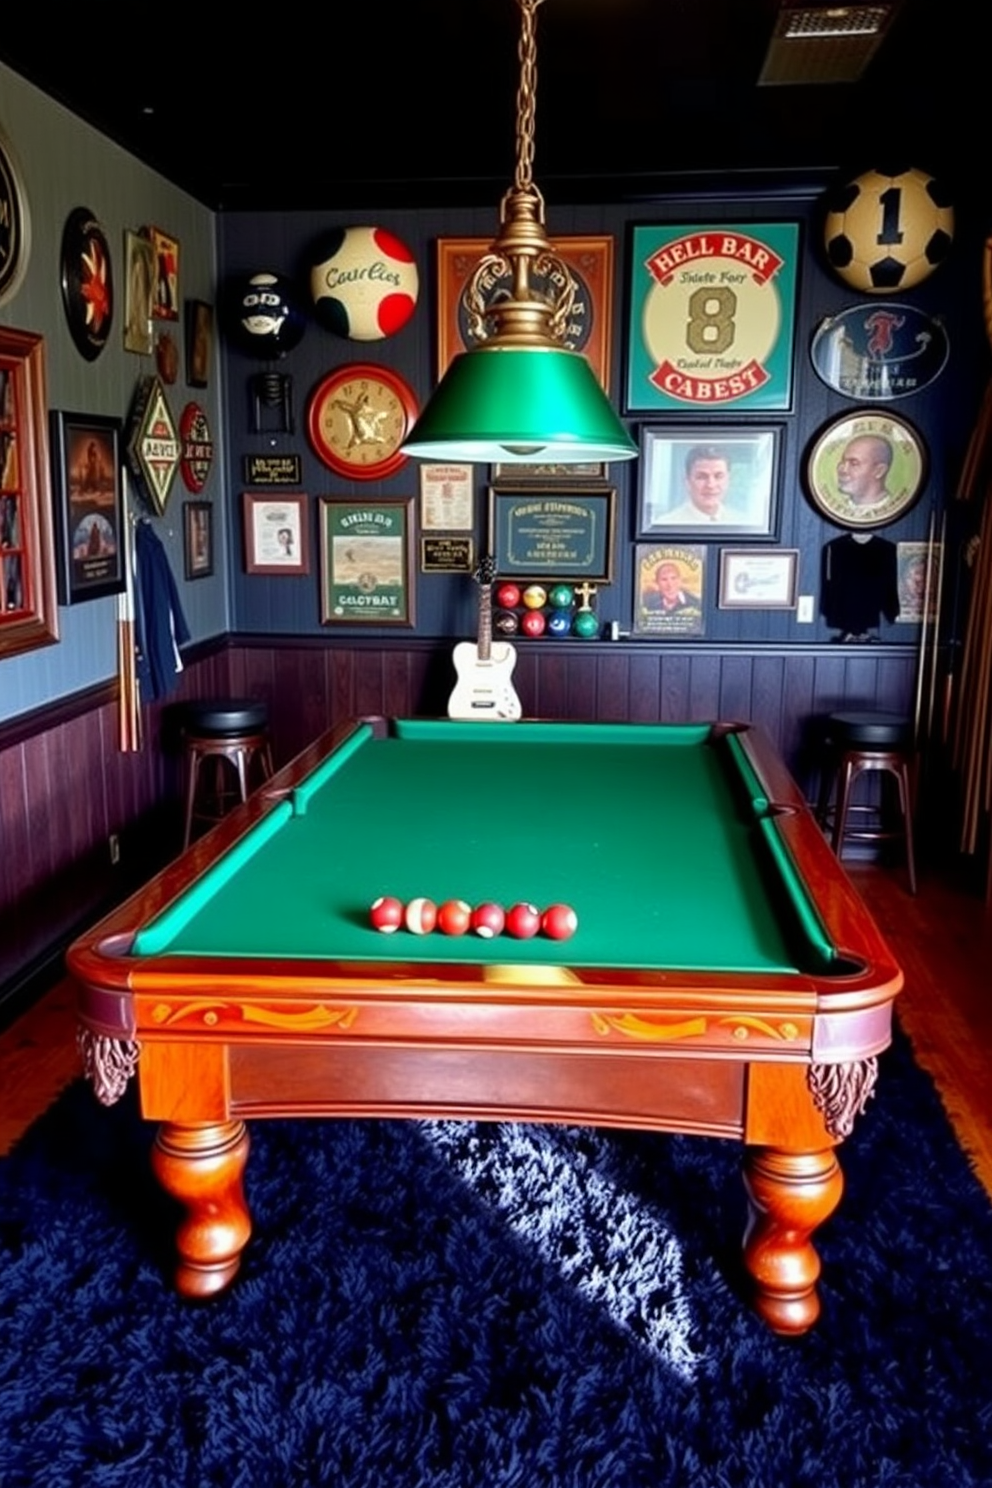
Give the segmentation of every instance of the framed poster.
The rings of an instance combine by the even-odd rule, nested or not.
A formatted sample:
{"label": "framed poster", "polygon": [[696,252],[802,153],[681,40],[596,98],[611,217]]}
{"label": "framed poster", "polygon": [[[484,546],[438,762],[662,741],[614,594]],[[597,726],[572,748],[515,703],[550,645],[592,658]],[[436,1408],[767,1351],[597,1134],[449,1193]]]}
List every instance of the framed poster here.
{"label": "framed poster", "polygon": [[52,513],[46,409],[46,385],[42,336],[0,326],[0,657],[21,653],[58,640],[57,597],[52,531]]}
{"label": "framed poster", "polygon": [[719,607],[725,609],[796,609],[799,560],[799,550],[791,549],[757,551],[753,549],[722,549],[720,556]]}
{"label": "framed poster", "polygon": [[172,321],[179,320],[179,244],[177,240],[156,227],[147,228],[147,234],[153,246],[155,270],[152,317]]}
{"label": "framed poster", "polygon": [[796,280],[799,245],[798,223],[695,226],[637,226],[632,231],[631,289],[625,400],[627,412],[785,410],[791,407]]}
{"label": "framed poster", "polygon": [[897,577],[899,608],[896,618],[897,622],[922,623],[925,611],[928,622],[933,622],[936,618],[942,562],[942,544],[923,541],[899,541],[897,545]]}
{"label": "framed poster", "polygon": [[612,583],[616,491],[611,488],[555,488],[550,491],[524,487],[519,489],[491,487],[489,498],[489,550],[500,576],[535,580],[544,578],[585,580],[597,583]]}
{"label": "framed poster", "polygon": [[889,413],[861,410],[836,419],[821,432],[812,445],[806,464],[807,489],[815,507],[831,522],[848,529],[867,530],[887,525],[905,514],[921,495],[927,472],[927,455],[921,435],[906,421]]}
{"label": "framed poster", "polygon": [[420,522],[422,531],[471,531],[474,527],[474,495],[473,466],[468,464],[421,463],[420,468]]}
{"label": "framed poster", "polygon": [[697,637],[704,635],[703,601],[705,574],[706,548],[701,545],[638,544],[635,548],[633,635]]}
{"label": "framed poster", "polygon": [[126,588],[123,491],[119,423],[116,419],[52,411],[50,418],[55,497],[58,595],[60,603],[68,605],[119,593]]}
{"label": "framed poster", "polygon": [[781,426],[703,424],[646,426],[641,431],[640,485],[638,511],[638,532],[643,536],[684,531],[693,536],[773,538],[776,528]]}
{"label": "framed poster", "polygon": [[154,247],[148,238],[130,231],[125,231],[125,310],[123,340],[125,350],[136,354],[150,355],[154,347],[152,324],[156,272]]}
{"label": "framed poster", "polygon": [[190,299],[185,301],[185,352],[187,385],[191,387],[207,388],[213,348],[213,306],[201,300]]}
{"label": "framed poster", "polygon": [[306,514],[307,499],[305,495],[295,494],[278,497],[247,492],[243,496],[246,571],[250,574],[277,575],[305,574],[309,572],[309,550]]}
{"label": "framed poster", "polygon": [[415,595],[412,534],[413,498],[358,501],[334,498],[321,498],[321,622],[327,624],[414,625]]}
{"label": "framed poster", "polygon": [[[585,355],[604,390],[609,393],[612,337],[613,263],[613,240],[612,236],[556,237],[553,247],[576,281],[576,293],[562,345]],[[438,298],[438,355],[437,374],[439,381],[454,356],[476,344],[470,333],[468,315],[461,298],[481,258],[490,250],[493,241],[482,238],[440,238],[437,245]],[[556,292],[561,275],[533,273],[531,286],[540,292],[543,286]],[[494,281],[490,292],[493,298],[505,293],[510,282],[509,275]]]}
{"label": "framed poster", "polygon": [[213,549],[213,508],[209,501],[188,501],[183,503],[184,558],[185,576],[188,581],[211,576],[214,570]]}

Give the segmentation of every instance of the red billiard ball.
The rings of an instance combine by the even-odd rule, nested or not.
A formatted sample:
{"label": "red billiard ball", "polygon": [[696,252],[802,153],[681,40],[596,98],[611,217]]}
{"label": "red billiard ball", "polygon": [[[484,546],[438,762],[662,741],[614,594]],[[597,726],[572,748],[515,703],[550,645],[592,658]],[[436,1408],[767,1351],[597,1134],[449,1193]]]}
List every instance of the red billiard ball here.
{"label": "red billiard ball", "polygon": [[541,927],[541,915],[537,907],[530,903],[522,902],[513,905],[507,912],[505,926],[507,933],[516,938],[526,939],[535,936]]}
{"label": "red billiard ball", "polygon": [[553,939],[562,940],[570,938],[575,932],[578,926],[577,916],[573,908],[566,904],[560,903],[549,906],[544,912],[541,918],[541,927],[543,934]]}
{"label": "red billiard ball", "polygon": [[500,586],[496,593],[496,601],[498,605],[506,609],[512,609],[520,604],[521,594],[518,586],[511,583],[505,583]]}
{"label": "red billiard ball", "polygon": [[475,934],[485,939],[493,938],[501,934],[504,928],[505,916],[502,907],[496,903],[487,901],[476,906],[471,915],[471,928]]}
{"label": "red billiard ball", "polygon": [[463,900],[452,899],[442,903],[437,912],[437,928],[443,933],[450,936],[459,936],[465,934],[470,927],[472,916],[471,906]]}
{"label": "red billiard ball", "polygon": [[437,907],[433,901],[425,897],[416,897],[407,904],[405,912],[405,923],[408,930],[415,934],[421,935],[431,933],[435,928],[437,921]]}
{"label": "red billiard ball", "polygon": [[544,633],[546,626],[545,616],[538,610],[528,610],[522,617],[520,623],[521,631],[527,636],[531,638],[539,637]]}
{"label": "red billiard ball", "polygon": [[404,922],[404,906],[400,900],[391,896],[381,896],[374,901],[370,907],[369,916],[371,925],[377,930],[385,934],[394,933]]}

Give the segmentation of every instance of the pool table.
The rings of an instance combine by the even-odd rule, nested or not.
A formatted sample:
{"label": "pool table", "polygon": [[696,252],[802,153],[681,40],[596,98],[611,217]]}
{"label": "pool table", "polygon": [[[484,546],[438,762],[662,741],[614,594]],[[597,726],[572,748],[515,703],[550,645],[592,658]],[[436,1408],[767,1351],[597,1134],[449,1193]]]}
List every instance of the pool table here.
{"label": "pool table", "polygon": [[[743,1250],[757,1310],[776,1332],[801,1334],[817,1319],[819,1261],[810,1237],[841,1200],[842,1178],[835,1151],[871,1094],[902,976],[883,939],[825,841],[793,780],[761,733],[750,726],[388,720],[375,717],[330,730],[68,951],[68,966],[79,987],[80,1049],[98,1098],[110,1104],[136,1078],[143,1116],[161,1123],[151,1159],[161,1185],[182,1204],[176,1286],[189,1297],[216,1293],[233,1279],[252,1227],[242,1188],[250,1119],[271,1116],[468,1117],[608,1125],[735,1138],[744,1143],[749,1216]],[[573,905],[579,926],[572,939],[382,934],[368,924],[370,902],[380,895]]]}

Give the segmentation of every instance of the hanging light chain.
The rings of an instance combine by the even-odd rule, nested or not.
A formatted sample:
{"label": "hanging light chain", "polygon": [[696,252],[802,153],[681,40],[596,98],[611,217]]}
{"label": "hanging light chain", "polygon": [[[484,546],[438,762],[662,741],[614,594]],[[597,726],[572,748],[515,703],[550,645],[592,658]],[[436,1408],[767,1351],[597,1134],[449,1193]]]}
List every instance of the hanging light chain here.
{"label": "hanging light chain", "polygon": [[520,72],[517,100],[517,153],[515,185],[518,190],[528,190],[532,185],[535,144],[535,129],[537,65],[535,12],[543,0],[518,0],[522,15],[522,26],[518,49]]}

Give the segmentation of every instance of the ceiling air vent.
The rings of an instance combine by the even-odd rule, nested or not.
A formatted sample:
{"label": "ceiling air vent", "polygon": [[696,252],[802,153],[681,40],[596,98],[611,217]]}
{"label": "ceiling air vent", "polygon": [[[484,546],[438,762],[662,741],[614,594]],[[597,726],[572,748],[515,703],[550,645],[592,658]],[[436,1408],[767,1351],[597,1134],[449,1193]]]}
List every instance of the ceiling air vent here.
{"label": "ceiling air vent", "polygon": [[779,12],[759,80],[759,85],[784,85],[855,82],[859,79],[884,36],[898,7],[898,0],[887,3],[836,6],[784,5]]}

